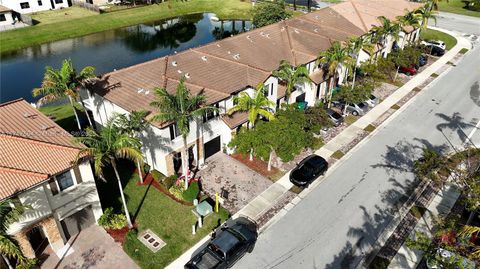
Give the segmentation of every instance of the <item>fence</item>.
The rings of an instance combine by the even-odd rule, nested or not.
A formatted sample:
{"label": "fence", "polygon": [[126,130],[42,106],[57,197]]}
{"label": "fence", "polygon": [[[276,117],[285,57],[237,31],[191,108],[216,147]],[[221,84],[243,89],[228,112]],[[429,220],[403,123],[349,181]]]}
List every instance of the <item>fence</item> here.
{"label": "fence", "polygon": [[74,0],[72,1],[73,5],[79,6],[86,9],[99,13],[101,12],[100,8],[97,6],[93,4],[88,3],[80,1],[81,0]]}

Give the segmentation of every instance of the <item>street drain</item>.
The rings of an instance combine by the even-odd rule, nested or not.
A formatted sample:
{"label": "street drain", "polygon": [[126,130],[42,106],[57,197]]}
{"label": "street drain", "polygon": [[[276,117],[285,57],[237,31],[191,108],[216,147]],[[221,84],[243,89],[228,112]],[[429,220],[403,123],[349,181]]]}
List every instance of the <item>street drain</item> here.
{"label": "street drain", "polygon": [[166,245],[166,243],[162,240],[154,233],[149,229],[143,231],[138,237],[139,240],[153,252],[155,253],[156,252]]}

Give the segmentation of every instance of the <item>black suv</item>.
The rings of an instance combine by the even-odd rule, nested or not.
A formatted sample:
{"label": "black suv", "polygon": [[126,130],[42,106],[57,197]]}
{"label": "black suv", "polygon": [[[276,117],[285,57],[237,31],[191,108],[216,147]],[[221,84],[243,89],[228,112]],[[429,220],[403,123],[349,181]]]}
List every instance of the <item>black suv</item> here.
{"label": "black suv", "polygon": [[184,267],[186,269],[220,269],[229,268],[235,264],[246,252],[251,252],[255,244],[258,235],[257,230],[257,225],[252,221],[242,217],[233,220],[231,225],[223,227],[212,235],[212,238],[208,245],[193,257]]}
{"label": "black suv", "polygon": [[291,171],[290,176],[290,181],[294,184],[298,186],[304,187],[308,187],[315,179],[322,175],[327,171],[328,167],[328,162],[323,158],[317,155],[313,154],[303,160]]}

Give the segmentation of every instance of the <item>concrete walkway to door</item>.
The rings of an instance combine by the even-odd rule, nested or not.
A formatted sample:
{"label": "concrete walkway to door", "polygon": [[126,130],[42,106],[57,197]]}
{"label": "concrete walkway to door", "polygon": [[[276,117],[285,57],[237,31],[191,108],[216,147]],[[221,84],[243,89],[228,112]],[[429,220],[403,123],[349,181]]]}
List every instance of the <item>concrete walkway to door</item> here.
{"label": "concrete walkway to door", "polygon": [[114,241],[106,232],[103,228],[96,225],[91,226],[82,230],[79,234],[72,236],[68,242],[72,251],[67,251],[71,254],[59,258],[49,247],[49,256],[41,266],[41,268],[50,269],[64,268],[67,269],[79,268],[83,269],[92,268],[102,268],[109,269],[114,268],[131,269],[135,269],[139,268],[127,254],[123,250],[119,244],[114,242]]}

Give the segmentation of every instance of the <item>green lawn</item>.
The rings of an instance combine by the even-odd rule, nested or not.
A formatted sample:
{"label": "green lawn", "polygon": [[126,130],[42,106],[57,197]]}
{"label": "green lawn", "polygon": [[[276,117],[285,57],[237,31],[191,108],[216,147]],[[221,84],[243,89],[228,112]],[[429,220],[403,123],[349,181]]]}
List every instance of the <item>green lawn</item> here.
{"label": "green lawn", "polygon": [[[139,232],[148,228],[157,234],[160,238],[166,242],[166,246],[154,254],[139,241],[131,238],[126,241],[124,247],[125,252],[131,257],[143,268],[163,268],[175,259],[209,233],[222,222],[228,218],[228,212],[222,208],[218,214],[214,213],[205,218],[204,224],[203,228],[198,229],[196,235],[191,234],[192,226],[197,221],[191,210],[193,206],[184,206],[174,201],[153,187],[141,186],[136,185],[139,179],[137,175],[129,172],[134,167],[125,162],[121,162],[118,166],[125,169],[120,173],[123,179],[130,179],[124,185],[124,190],[130,214],[138,225]],[[121,207],[117,184],[115,180],[111,180],[113,175],[111,171],[105,175],[111,181],[107,183],[98,182],[97,185],[103,208],[111,206],[119,210]]]}
{"label": "green lawn", "polygon": [[69,20],[91,16],[99,15],[100,14],[77,6],[73,6],[68,8],[52,10],[40,12],[29,14],[34,20],[38,21],[41,25],[60,22],[64,22]]}
{"label": "green lawn", "polygon": [[470,10],[464,8],[464,3],[459,0],[450,0],[448,1],[444,0],[440,2],[439,3],[439,10],[441,11],[453,13],[470,16],[479,17],[480,17],[480,11],[476,11]]}
{"label": "green lawn", "polygon": [[455,46],[457,42],[457,40],[452,36],[443,32],[435,30],[429,29],[425,29],[427,30],[422,30],[420,34],[421,39],[425,40],[429,39],[436,40],[440,40],[444,41],[446,45],[446,49],[448,50]]}
{"label": "green lawn", "polygon": [[48,23],[4,32],[0,36],[0,53],[47,42],[85,35],[126,26],[188,14],[207,12],[212,12],[222,19],[250,19],[251,6],[250,2],[238,0],[191,0],[189,1],[169,1],[159,4],[130,9],[73,19],[66,21]]}
{"label": "green lawn", "polygon": [[[70,104],[63,104],[65,105],[46,106],[39,109],[42,113],[50,117],[58,124],[64,129],[69,132],[78,131],[78,128],[75,119],[73,110]],[[81,109],[78,106],[77,109]]]}

